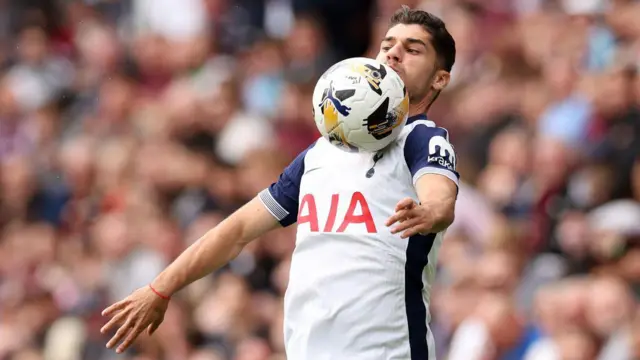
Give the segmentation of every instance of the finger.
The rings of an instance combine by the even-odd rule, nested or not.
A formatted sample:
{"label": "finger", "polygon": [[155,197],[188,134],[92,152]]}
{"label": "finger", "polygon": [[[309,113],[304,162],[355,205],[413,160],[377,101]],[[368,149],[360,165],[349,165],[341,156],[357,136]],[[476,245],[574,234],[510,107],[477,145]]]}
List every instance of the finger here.
{"label": "finger", "polygon": [[389,226],[396,222],[401,223],[405,222],[410,219],[417,217],[419,215],[416,211],[415,209],[408,209],[406,210],[401,210],[399,211],[394,215],[395,217],[394,221]]}
{"label": "finger", "polygon": [[388,219],[385,224],[386,226],[390,226],[397,222],[401,222],[406,220],[410,216],[409,211],[411,210],[400,210],[395,213],[395,214],[388,218]]}
{"label": "finger", "polygon": [[399,201],[397,205],[400,208],[408,209],[412,208],[415,204],[415,200],[410,197],[406,197]]}
{"label": "finger", "polygon": [[104,334],[111,330],[111,329],[117,325],[122,323],[124,318],[128,315],[129,311],[125,309],[126,310],[122,311],[116,315],[106,324],[102,327],[100,331]]}
{"label": "finger", "polygon": [[102,311],[102,316],[108,316],[112,315],[116,311],[124,309],[127,304],[129,303],[129,299],[125,299],[112,305]]}
{"label": "finger", "polygon": [[411,208],[413,209],[401,210],[397,212],[388,219],[386,223],[386,226],[390,226],[397,222],[401,223],[413,218],[418,217],[419,213],[415,209]]}
{"label": "finger", "polygon": [[414,226],[408,229],[401,234],[401,238],[404,239],[414,236],[422,232],[423,232],[423,230],[422,226],[418,225],[419,226]]}
{"label": "finger", "polygon": [[109,348],[113,348],[116,344],[120,342],[125,335],[130,332],[131,329],[134,322],[133,321],[132,317],[129,317],[124,324],[120,327],[116,333],[107,344],[106,347]]}
{"label": "finger", "polygon": [[137,338],[144,329],[146,327],[142,325],[136,325],[133,330],[129,332],[129,334],[122,344],[120,345],[116,351],[117,353],[121,353],[125,351]]}
{"label": "finger", "polygon": [[420,219],[418,218],[413,218],[406,221],[402,222],[390,230],[392,234],[396,234],[407,230],[417,226],[420,225]]}
{"label": "finger", "polygon": [[396,206],[395,209],[396,212],[403,209],[411,209],[415,205],[415,201],[411,198],[407,197],[399,201]]}

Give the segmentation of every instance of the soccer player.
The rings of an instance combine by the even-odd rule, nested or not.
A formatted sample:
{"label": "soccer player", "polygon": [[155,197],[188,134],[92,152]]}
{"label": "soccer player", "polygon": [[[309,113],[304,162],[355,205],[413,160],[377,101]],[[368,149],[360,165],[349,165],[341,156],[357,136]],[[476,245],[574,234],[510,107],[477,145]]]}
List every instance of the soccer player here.
{"label": "soccer player", "polygon": [[446,129],[438,127],[424,115],[432,103],[449,82],[451,69],[455,58],[455,43],[442,21],[429,13],[404,7],[394,14],[385,37],[381,42],[378,60],[387,64],[402,76],[410,95],[410,118],[397,140],[384,151],[374,154],[344,152],[321,138],[299,155],[283,172],[277,181],[206,234],[186,250],[150,284],[137,290],[125,299],[105,309],[103,315],[113,317],[103,328],[103,332],[119,328],[106,347],[112,348],[122,341],[116,351],[122,352],[146,329],[150,335],[161,324],[171,296],[187,285],[221,267],[238,255],[246,244],[274,228],[298,223],[296,244],[291,263],[289,284],[285,295],[284,327],[286,355],[292,360],[337,359],[379,360],[384,359],[435,359],[434,340],[429,328],[429,310],[430,284],[434,278],[437,255],[445,229],[453,222],[459,176],[455,170],[456,160]]}

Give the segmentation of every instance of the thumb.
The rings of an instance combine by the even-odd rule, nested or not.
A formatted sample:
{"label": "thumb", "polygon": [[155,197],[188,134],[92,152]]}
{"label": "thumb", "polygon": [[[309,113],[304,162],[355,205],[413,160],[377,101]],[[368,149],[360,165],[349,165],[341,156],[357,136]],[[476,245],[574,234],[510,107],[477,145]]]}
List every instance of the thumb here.
{"label": "thumb", "polygon": [[395,211],[399,211],[405,209],[411,209],[415,205],[415,201],[412,198],[408,197],[399,201],[396,206]]}

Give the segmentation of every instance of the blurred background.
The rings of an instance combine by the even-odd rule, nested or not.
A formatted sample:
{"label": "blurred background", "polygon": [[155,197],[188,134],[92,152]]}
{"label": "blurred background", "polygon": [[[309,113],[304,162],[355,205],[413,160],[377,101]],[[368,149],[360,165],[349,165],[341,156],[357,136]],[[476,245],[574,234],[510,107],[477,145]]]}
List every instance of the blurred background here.
{"label": "blurred background", "polygon": [[402,4],[431,11],[444,19],[458,46],[451,84],[436,103],[429,116],[448,129],[457,152],[462,180],[455,223],[447,233],[431,306],[439,360],[640,360],[640,76],[640,3],[632,1],[568,0],[400,0],[0,0],[0,360],[283,360],[282,303],[296,226],[274,232],[250,244],[229,266],[185,289],[173,299],[163,325],[153,337],[142,336],[133,350],[121,356],[105,349],[107,338],[99,333],[102,309],[150,281],[189,244],[277,178],[289,161],[318,137],[311,115],[311,95],[317,77],[335,61],[354,56],[375,56],[390,14]]}

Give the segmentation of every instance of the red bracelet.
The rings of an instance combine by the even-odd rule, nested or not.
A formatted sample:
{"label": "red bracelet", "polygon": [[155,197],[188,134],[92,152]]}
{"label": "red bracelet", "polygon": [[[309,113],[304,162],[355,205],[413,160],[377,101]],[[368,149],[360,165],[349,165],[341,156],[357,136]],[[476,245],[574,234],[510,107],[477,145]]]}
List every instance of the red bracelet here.
{"label": "red bracelet", "polygon": [[148,285],[148,286],[156,295],[165,300],[170,300],[170,297],[162,294],[156,290],[155,290],[151,284]]}

